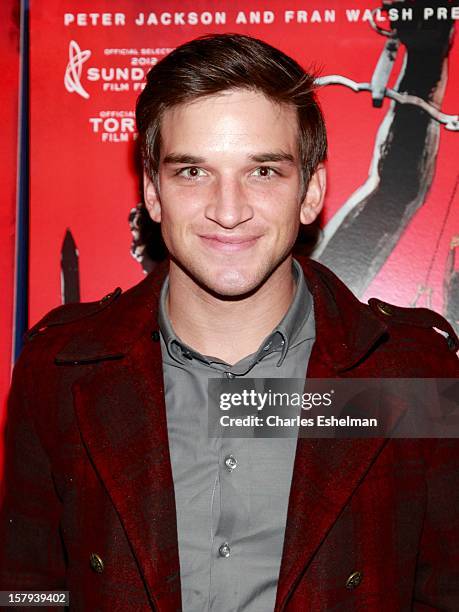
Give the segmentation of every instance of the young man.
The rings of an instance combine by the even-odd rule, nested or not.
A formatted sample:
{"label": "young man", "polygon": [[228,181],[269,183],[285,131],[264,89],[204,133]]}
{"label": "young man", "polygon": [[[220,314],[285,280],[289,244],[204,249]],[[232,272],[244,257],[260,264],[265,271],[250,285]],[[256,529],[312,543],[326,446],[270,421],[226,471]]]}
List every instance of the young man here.
{"label": "young man", "polygon": [[96,303],[68,305],[53,310],[28,333],[29,340],[14,370],[7,439],[6,493],[1,519],[0,588],[12,590],[69,589],[71,610],[245,611],[249,612],[321,610],[459,610],[459,455],[456,440],[209,438],[207,431],[207,382],[209,378],[301,378],[456,377],[458,340],[448,322],[431,311],[398,308],[373,299],[370,306],[361,304],[330,271],[315,262],[292,260],[292,250],[300,225],[315,220],[324,202],[326,143],[324,123],[313,90],[313,79],[292,59],[261,41],[238,35],[204,37],[181,46],[151,70],[136,109],[145,169],[145,202],[152,219],[160,224],[171,260],[123,295],[119,289]]}

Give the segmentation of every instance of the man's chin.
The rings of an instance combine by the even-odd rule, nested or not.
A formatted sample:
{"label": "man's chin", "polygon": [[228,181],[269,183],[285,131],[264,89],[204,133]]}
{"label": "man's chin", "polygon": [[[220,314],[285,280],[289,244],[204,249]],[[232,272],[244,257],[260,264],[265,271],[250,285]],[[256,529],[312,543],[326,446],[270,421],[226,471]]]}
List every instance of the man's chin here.
{"label": "man's chin", "polygon": [[181,269],[182,273],[203,290],[217,298],[231,300],[239,300],[254,294],[266,281],[272,272],[272,268],[268,264],[268,257],[263,265],[255,266],[254,261],[248,262],[244,265],[237,263],[219,265],[215,260],[204,265],[200,262],[181,262],[178,258],[170,257],[177,267]]}
{"label": "man's chin", "polygon": [[255,275],[251,276],[246,273],[245,274],[234,271],[217,273],[210,275],[202,275],[200,284],[204,288],[211,294],[216,297],[232,299],[241,299],[251,294],[255,293],[263,282],[264,278],[259,278]]}

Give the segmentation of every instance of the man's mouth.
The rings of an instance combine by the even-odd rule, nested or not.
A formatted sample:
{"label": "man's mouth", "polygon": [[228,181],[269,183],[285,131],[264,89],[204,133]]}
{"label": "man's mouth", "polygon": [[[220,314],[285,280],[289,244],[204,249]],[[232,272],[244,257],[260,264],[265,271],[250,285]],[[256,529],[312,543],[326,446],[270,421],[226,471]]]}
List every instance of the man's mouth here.
{"label": "man's mouth", "polygon": [[250,235],[244,236],[232,235],[210,234],[204,234],[199,236],[205,245],[215,250],[229,252],[241,251],[252,247],[260,237],[259,235]]}

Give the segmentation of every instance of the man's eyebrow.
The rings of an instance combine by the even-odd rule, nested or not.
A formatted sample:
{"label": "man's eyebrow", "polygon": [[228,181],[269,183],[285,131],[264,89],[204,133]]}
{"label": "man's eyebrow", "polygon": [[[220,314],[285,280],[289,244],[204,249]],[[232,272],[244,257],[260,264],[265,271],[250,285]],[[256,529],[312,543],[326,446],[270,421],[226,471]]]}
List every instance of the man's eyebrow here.
{"label": "man's eyebrow", "polygon": [[269,152],[251,155],[249,156],[250,160],[258,163],[271,162],[287,162],[292,164],[296,163],[293,155],[280,151],[282,152]]}
{"label": "man's eyebrow", "polygon": [[[294,155],[281,151],[279,152],[269,152],[254,154],[249,156],[250,160],[257,163],[274,162],[286,162],[291,164],[295,163]],[[183,164],[194,165],[201,164],[206,162],[205,158],[188,154],[170,153],[163,158],[162,163],[167,164]]]}
{"label": "man's eyebrow", "polygon": [[172,153],[165,156],[162,163],[169,164],[185,164],[194,165],[206,162],[203,157],[199,157],[189,154],[180,154]]}

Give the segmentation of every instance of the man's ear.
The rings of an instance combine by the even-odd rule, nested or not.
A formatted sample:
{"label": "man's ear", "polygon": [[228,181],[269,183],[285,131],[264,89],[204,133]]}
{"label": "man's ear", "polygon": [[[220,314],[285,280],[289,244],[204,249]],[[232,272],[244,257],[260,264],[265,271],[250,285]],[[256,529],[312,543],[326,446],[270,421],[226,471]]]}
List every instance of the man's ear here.
{"label": "man's ear", "polygon": [[326,168],[321,162],[317,167],[309,182],[304,199],[301,204],[300,215],[300,220],[302,224],[310,224],[314,221],[321,211],[323,206],[326,188]]}
{"label": "man's ear", "polygon": [[154,222],[161,223],[161,207],[160,200],[157,187],[152,179],[144,172],[143,178],[144,196],[145,203],[150,216]]}

